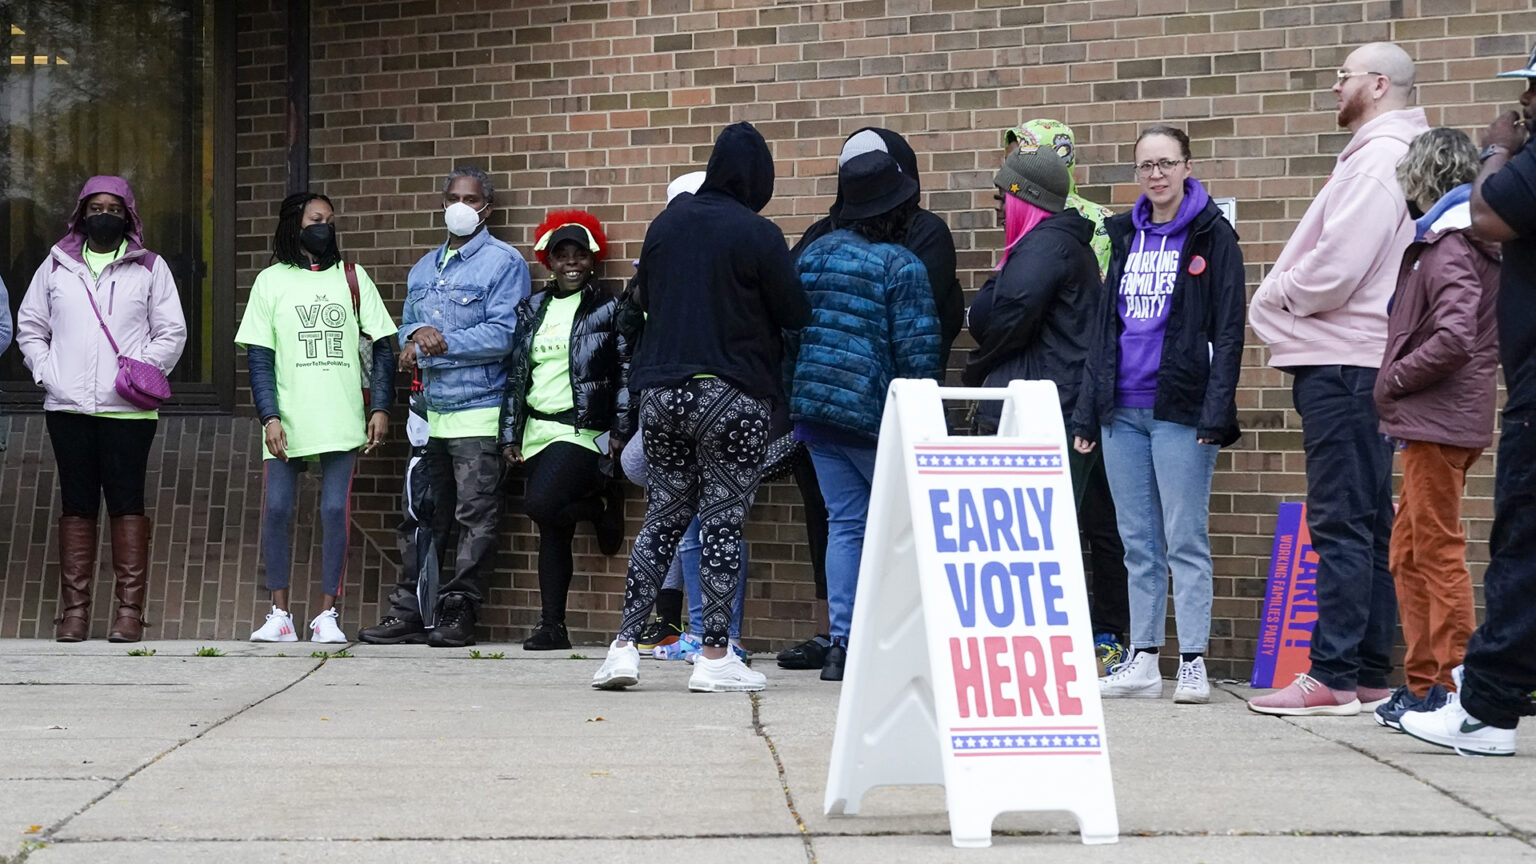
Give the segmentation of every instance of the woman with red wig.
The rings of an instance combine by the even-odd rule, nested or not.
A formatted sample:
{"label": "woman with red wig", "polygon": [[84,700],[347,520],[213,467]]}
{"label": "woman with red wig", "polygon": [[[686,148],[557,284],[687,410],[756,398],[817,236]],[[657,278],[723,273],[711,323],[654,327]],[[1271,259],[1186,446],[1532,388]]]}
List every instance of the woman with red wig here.
{"label": "woman with red wig", "polygon": [[604,457],[616,459],[635,424],[627,386],[632,347],[615,314],[617,302],[595,280],[596,265],[607,253],[607,240],[597,219],[585,211],[554,211],[536,228],[534,250],[538,261],[552,273],[545,288],[522,302],[518,310],[518,336],[503,402],[499,442],[506,460],[525,467],[525,510],[540,531],[538,566],[542,604],[540,623],[524,644],[526,650],[553,650],[571,647],[565,621],[567,596],[573,575],[572,540],[578,522],[593,521],[602,552],[612,556],[622,543],[622,495],[607,481],[613,469]]}

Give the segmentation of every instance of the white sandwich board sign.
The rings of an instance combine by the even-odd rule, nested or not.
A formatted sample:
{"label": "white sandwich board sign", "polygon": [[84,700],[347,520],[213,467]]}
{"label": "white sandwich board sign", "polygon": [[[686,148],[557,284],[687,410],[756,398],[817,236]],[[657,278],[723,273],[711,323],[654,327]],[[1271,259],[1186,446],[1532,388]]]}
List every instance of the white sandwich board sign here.
{"label": "white sandwich board sign", "polygon": [[[848,655],[824,803],[827,814],[857,814],[864,793],[877,786],[943,784],[955,847],[989,847],[993,820],[1000,812],[1062,810],[1075,814],[1084,844],[1117,842],[1118,825],[1096,669],[1064,428],[1056,388],[1052,382],[1014,381],[1006,390],[941,388],[934,381],[896,380],[890,386],[881,429]],[[949,436],[944,422],[943,399],[1003,399],[999,430],[996,436]]]}

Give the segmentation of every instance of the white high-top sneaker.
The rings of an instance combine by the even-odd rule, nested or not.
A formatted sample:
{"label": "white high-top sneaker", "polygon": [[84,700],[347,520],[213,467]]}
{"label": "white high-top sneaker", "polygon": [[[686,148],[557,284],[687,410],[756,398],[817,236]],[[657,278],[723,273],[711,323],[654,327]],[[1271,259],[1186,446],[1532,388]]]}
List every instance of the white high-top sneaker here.
{"label": "white high-top sneaker", "polygon": [[1209,703],[1210,690],[1203,657],[1196,657],[1193,661],[1181,662],[1176,681],[1176,687],[1173,698],[1175,703],[1194,704]]}
{"label": "white high-top sneaker", "polygon": [[298,637],[294,627],[292,617],[289,612],[279,609],[274,605],[266,616],[264,624],[250,635],[250,642],[298,642]]}
{"label": "white high-top sneaker", "polygon": [[1100,695],[1105,698],[1123,697],[1134,698],[1161,698],[1163,682],[1159,671],[1159,655],[1143,651],[1136,653],[1132,660],[1123,664],[1112,674],[1099,679]]}

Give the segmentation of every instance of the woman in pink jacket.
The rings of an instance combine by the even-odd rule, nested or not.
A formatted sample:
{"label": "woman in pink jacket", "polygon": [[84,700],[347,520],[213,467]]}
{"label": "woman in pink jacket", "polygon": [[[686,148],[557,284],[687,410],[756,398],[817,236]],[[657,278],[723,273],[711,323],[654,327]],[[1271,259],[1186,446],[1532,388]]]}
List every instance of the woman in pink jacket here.
{"label": "woman in pink jacket", "polygon": [[157,425],[158,411],[140,409],[117,392],[118,356],[131,357],[168,373],[178,360],[186,343],[186,324],[169,265],[142,246],[142,226],[128,182],[117,176],[96,176],[86,182],[65,233],[34,276],[18,310],[16,340],[35,382],[45,390],[45,418],[57,465],[63,513],[58,526],[61,584],[56,640],[75,643],[88,637],[100,501],[104,494],[109,517],[117,606],[109,641],[136,642],[142,637],[151,520],[145,515],[145,468]]}

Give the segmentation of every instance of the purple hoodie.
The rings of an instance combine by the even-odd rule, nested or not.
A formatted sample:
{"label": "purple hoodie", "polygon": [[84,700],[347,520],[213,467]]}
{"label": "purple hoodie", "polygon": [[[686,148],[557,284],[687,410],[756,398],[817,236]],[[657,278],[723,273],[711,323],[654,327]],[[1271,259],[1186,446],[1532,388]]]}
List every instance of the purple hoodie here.
{"label": "purple hoodie", "polygon": [[1116,405],[1130,408],[1150,408],[1154,406],[1161,355],[1171,299],[1189,226],[1209,202],[1209,195],[1197,179],[1187,178],[1184,185],[1184,196],[1174,219],[1166,223],[1152,223],[1152,204],[1143,194],[1132,208],[1132,222],[1138,233],[1132,240],[1117,289],[1117,305],[1123,328],[1120,336],[1116,391]]}
{"label": "purple hoodie", "polygon": [[57,242],[57,247],[68,256],[83,262],[83,249],[86,238],[83,227],[85,201],[92,196],[101,193],[110,193],[122,199],[128,214],[126,234],[129,252],[142,247],[142,224],[136,209],[136,202],[129,183],[121,177],[110,175],[98,175],[90,178],[84,185],[77,199],[77,205],[69,220],[66,235]]}

